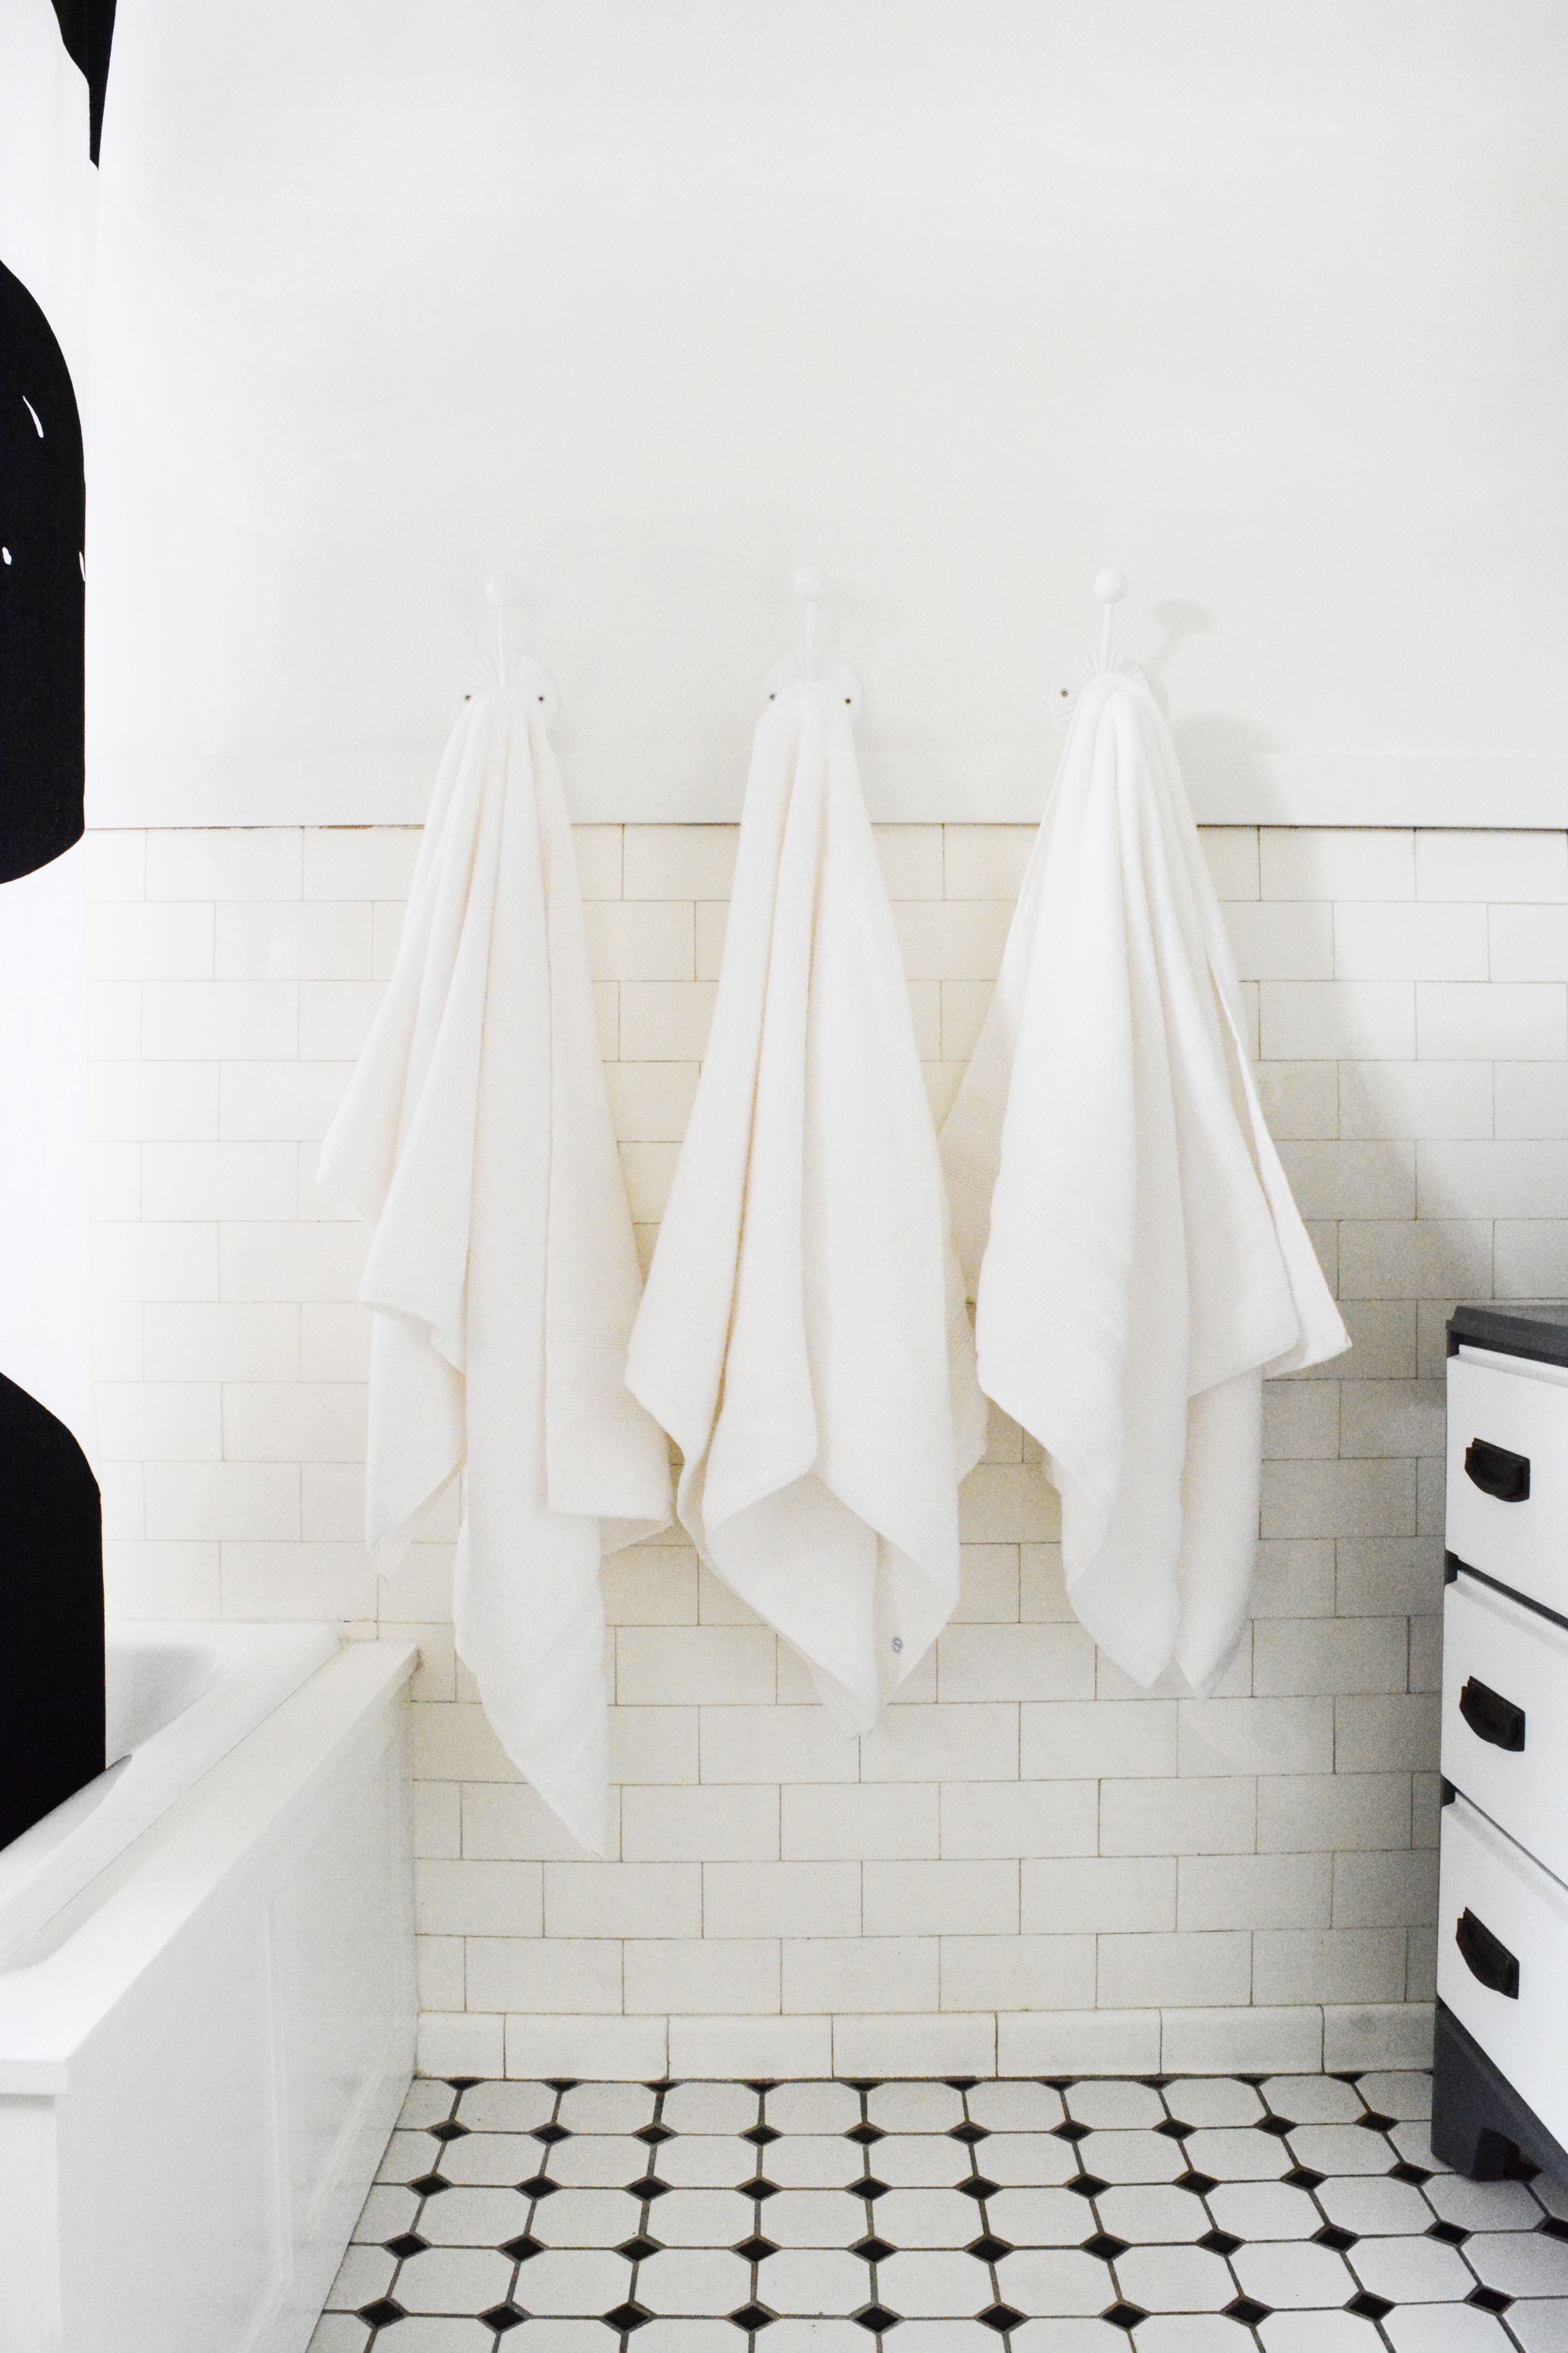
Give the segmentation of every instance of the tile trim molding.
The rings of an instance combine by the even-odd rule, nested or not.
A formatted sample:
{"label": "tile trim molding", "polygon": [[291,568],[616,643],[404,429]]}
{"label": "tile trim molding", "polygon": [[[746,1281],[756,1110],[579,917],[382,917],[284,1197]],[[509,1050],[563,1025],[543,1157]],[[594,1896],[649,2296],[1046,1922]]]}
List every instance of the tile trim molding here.
{"label": "tile trim molding", "polygon": [[[1409,827],[1561,830],[1568,795],[1568,757],[1549,754],[1228,751],[1183,744],[1181,724],[1175,729],[1198,823],[1347,828]],[[87,819],[93,829],[399,826],[422,824],[441,753],[431,749],[148,754],[99,748],[90,764]],[[879,761],[868,762],[868,805],[877,823],[1037,823],[1057,745],[1047,731],[1026,740],[987,742],[959,783],[946,746],[899,757],[896,780],[879,782]],[[568,779],[576,822],[677,825],[735,822],[745,768],[745,744],[738,740],[734,754],[702,763],[673,790],[667,784],[655,807],[627,807],[626,784]]]}
{"label": "tile trim molding", "polygon": [[992,2076],[1351,2072],[1426,2065],[1432,2051],[1433,2004],[1397,2004],[919,2015],[716,2016],[535,2015],[426,2011],[419,2020],[418,2068],[422,2074],[529,2077],[571,2075],[583,2080],[729,2079],[750,2074],[791,2080],[836,2074],[912,2077],[955,2073]]}

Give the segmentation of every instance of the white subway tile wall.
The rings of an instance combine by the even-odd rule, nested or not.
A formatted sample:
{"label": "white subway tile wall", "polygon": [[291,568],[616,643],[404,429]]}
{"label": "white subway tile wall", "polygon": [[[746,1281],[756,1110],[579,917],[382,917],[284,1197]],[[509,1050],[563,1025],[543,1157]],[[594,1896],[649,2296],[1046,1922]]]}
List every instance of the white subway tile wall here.
{"label": "white subway tile wall", "polygon": [[[1568,1289],[1568,842],[1563,835],[1218,828],[1205,839],[1258,1021],[1260,1072],[1274,1133],[1356,1343],[1352,1356],[1269,1390],[1255,1621],[1215,1697],[1133,1687],[1077,1627],[1062,1588],[1056,1507],[1033,1444],[1001,1417],[963,1495],[964,1598],[955,1620],[878,1734],[858,1742],[833,1728],[795,1660],[668,1534],[606,1565],[615,1773],[611,1862],[583,1856],[506,1761],[454,1656],[448,1613],[454,1504],[442,1502],[395,1580],[378,1584],[361,1543],[367,1354],[360,1229],[315,1184],[316,1154],[391,967],[418,833],[392,828],[92,835],[98,1326],[110,1607],[142,1616],[323,1617],[421,1646],[414,1713],[421,1977],[430,2052],[479,2073],[543,2065],[658,2072],[671,2052],[717,2051],[725,2067],[859,2065],[1151,2065],[1201,2044],[1205,2063],[1310,2064],[1389,2045],[1433,1990],[1445,1314],[1457,1297],[1544,1297]],[[734,854],[734,828],[646,825],[578,829],[610,1091],[641,1248],[650,1250],[705,1047]],[[935,1111],[946,1110],[983,1018],[1032,833],[1027,828],[890,827],[879,835]]]}

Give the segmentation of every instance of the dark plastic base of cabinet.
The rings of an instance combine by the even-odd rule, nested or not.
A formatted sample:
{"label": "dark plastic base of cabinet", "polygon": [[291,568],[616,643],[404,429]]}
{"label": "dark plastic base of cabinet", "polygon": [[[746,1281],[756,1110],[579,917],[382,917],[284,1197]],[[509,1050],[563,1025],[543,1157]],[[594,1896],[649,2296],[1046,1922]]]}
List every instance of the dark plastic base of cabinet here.
{"label": "dark plastic base of cabinet", "polygon": [[1568,1303],[1510,1303],[1503,1305],[1463,1303],[1457,1307],[1447,1324],[1447,1354],[1452,1357],[1464,1344],[1568,1367]]}
{"label": "dark plastic base of cabinet", "polygon": [[1431,2142],[1435,2155],[1456,2171],[1476,2179],[1496,2179],[1542,2170],[1568,2184],[1568,2155],[1453,2013],[1439,2000],[1436,2007]]}

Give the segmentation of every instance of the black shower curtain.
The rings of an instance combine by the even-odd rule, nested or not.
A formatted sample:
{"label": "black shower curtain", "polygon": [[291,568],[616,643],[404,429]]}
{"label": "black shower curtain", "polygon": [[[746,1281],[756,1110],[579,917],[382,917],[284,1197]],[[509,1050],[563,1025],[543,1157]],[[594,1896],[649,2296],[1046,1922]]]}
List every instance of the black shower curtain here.
{"label": "black shower curtain", "polygon": [[0,1844],[7,1842],[104,1767],[103,1590],[99,1489],[87,1455],[92,1438],[88,1233],[83,839],[84,487],[82,415],[96,166],[114,16],[113,0],[54,0],[54,17],[41,1],[9,16],[14,37],[0,62],[0,135],[27,167],[0,175]]}

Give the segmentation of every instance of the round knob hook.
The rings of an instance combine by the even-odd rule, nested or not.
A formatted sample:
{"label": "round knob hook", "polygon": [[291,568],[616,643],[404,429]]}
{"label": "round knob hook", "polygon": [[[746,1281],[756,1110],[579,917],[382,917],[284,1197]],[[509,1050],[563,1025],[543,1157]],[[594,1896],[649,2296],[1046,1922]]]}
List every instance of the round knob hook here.
{"label": "round knob hook", "polygon": [[1092,586],[1092,593],[1096,600],[1107,606],[1121,601],[1128,594],[1129,583],[1126,575],[1118,568],[1107,567],[1096,574]]}
{"label": "round knob hook", "polygon": [[516,575],[509,573],[499,573],[490,576],[486,583],[487,599],[500,611],[520,603],[523,593],[522,585]]}

